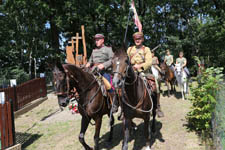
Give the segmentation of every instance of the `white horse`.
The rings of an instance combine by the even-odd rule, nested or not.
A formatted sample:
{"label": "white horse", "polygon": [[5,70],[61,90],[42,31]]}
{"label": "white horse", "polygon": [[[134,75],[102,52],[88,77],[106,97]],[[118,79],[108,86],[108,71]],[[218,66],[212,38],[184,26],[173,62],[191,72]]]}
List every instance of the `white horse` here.
{"label": "white horse", "polygon": [[160,91],[160,84],[159,79],[160,77],[158,69],[156,69],[152,64],[151,69],[156,81],[157,91],[158,94]]}
{"label": "white horse", "polygon": [[176,79],[180,88],[181,88],[182,99],[185,100],[185,97],[188,92],[188,84],[187,75],[183,68],[182,68],[181,64],[177,64],[175,65],[176,69]]}

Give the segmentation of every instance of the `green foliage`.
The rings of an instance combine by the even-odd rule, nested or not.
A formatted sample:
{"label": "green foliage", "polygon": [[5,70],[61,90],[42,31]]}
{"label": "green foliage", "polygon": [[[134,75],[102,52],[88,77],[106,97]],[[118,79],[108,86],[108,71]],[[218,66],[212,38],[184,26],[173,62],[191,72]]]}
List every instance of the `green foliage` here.
{"label": "green foliage", "polygon": [[[49,57],[60,57],[65,61],[65,47],[72,36],[75,36],[77,32],[81,33],[81,25],[85,25],[85,32],[87,51],[89,57],[94,46],[93,35],[97,33],[103,33],[106,38],[106,45],[118,44],[122,45],[127,24],[130,0],[109,0],[105,1],[99,0],[66,0],[62,1],[52,0],[18,0],[14,1],[6,0],[0,7],[0,67],[5,68],[17,66],[28,72],[30,59],[30,55],[37,60],[38,72],[45,72],[45,63]],[[199,0],[174,1],[162,0],[158,1],[152,0],[139,0],[134,2],[143,27],[143,31],[145,35],[145,45],[152,48],[160,44],[163,45],[155,52],[163,57],[165,49],[169,48],[174,56],[174,58],[178,57],[178,52],[183,50],[188,61],[189,68],[195,65],[192,55],[203,56],[206,65],[215,67],[224,66],[225,62],[225,46],[224,42],[225,38],[225,15],[224,10],[225,2],[216,0],[208,2]],[[132,34],[137,31],[132,19],[130,18],[127,35],[127,42],[129,46],[133,44]],[[196,69],[193,67],[192,74]]]}
{"label": "green foliage", "polygon": [[11,67],[7,69],[0,73],[0,81],[4,82],[5,80],[16,79],[17,83],[17,85],[29,80],[29,75],[22,69],[18,67]]}
{"label": "green foliage", "polygon": [[212,124],[213,124],[213,132],[214,146],[223,149],[221,148],[225,148],[225,85],[223,84],[221,89],[218,91],[217,98],[217,103],[215,108],[215,112],[214,112]]}
{"label": "green foliage", "polygon": [[189,98],[192,103],[191,111],[188,113],[187,118],[191,127],[195,130],[206,135],[210,135],[212,127],[211,123],[212,117],[212,113],[214,112],[216,103],[217,92],[220,87],[220,84],[223,80],[223,73],[222,75],[223,68],[216,68],[210,67],[212,68],[208,68],[202,72],[200,80],[199,80],[197,86],[196,84],[192,84],[190,88],[191,90],[191,97],[189,97]]}

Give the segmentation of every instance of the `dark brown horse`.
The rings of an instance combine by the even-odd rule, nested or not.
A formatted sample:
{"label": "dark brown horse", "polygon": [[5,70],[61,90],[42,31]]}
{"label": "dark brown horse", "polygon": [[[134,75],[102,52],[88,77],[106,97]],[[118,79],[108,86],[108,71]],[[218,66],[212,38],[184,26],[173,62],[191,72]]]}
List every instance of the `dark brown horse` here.
{"label": "dark brown horse", "polygon": [[[154,133],[155,129],[155,123],[157,94],[153,92],[151,92],[151,96],[149,93],[147,87],[146,89],[146,84],[143,79],[134,72],[133,68],[130,63],[130,61],[125,51],[126,50],[118,50],[117,52],[116,50],[113,60],[113,67],[114,75],[113,82],[114,86],[116,89],[116,91],[120,90],[122,91],[120,104],[124,115],[123,123],[124,129],[124,138],[123,143],[122,150],[127,150],[128,148],[128,144],[130,132],[130,130],[132,126],[132,119],[135,118],[142,118],[144,121],[145,132],[147,149],[150,149],[150,136],[149,127],[150,113],[153,112],[152,130]],[[153,101],[154,103],[154,108],[153,105]]]}
{"label": "dark brown horse", "polygon": [[176,80],[173,70],[171,70],[169,66],[167,66],[165,62],[162,62],[160,65],[161,71],[164,79],[167,86],[168,94],[169,97],[170,95],[170,91],[169,84],[170,82],[171,91],[175,91],[175,82]]}
{"label": "dark brown horse", "polygon": [[[88,145],[87,145],[84,139],[85,133],[92,118],[95,122],[95,126],[94,143],[95,141],[94,149],[97,150],[98,148],[100,130],[102,122],[102,117],[106,114],[110,115],[110,104],[108,98],[104,97],[102,93],[99,85],[94,77],[93,73],[86,72],[80,68],[74,65],[70,64],[63,64],[58,63],[53,70],[53,74],[54,82],[56,93],[58,97],[59,103],[61,106],[66,107],[69,102],[68,98],[74,97],[74,92],[71,92],[75,87],[79,95],[78,104],[78,108],[81,115],[82,116],[81,127],[79,138],[80,143],[84,146],[85,150],[94,150]],[[114,120],[113,116],[110,123],[111,127],[110,131],[109,142],[112,138]]]}

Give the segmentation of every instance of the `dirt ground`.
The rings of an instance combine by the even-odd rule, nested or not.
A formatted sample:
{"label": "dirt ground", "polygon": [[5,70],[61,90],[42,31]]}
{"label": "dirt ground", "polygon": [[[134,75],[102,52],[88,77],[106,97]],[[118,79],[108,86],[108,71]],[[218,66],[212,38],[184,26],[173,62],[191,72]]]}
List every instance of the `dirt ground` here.
{"label": "dirt ground", "polygon": [[[61,112],[58,107],[56,97],[54,94],[50,93],[47,100],[32,110],[22,115],[15,120],[17,142],[23,143],[23,149],[32,150],[83,150],[83,148],[79,142],[78,137],[80,129],[80,122],[81,116],[78,114],[73,115],[68,109],[68,108]],[[187,123],[185,117],[191,105],[188,100],[182,100],[179,92],[170,98],[162,95],[161,102],[162,109],[165,114],[165,118],[157,118],[156,126],[157,130],[153,136],[151,141],[152,145],[152,150],[204,150],[205,146],[200,141],[198,137],[195,133],[188,130],[186,126]],[[114,130],[113,142],[107,143],[106,141],[109,135],[109,130],[108,123],[109,119],[105,116],[103,120],[103,124],[101,129],[100,144],[100,149],[105,150],[121,150],[123,136],[122,131],[122,125],[121,121],[116,120]],[[144,149],[143,136],[144,129],[143,120],[135,119],[138,129],[131,136],[129,144],[129,150],[139,150]],[[91,146],[93,146],[94,126],[89,125],[89,127],[86,133],[85,138],[86,142]],[[118,118],[116,114],[114,118]]]}

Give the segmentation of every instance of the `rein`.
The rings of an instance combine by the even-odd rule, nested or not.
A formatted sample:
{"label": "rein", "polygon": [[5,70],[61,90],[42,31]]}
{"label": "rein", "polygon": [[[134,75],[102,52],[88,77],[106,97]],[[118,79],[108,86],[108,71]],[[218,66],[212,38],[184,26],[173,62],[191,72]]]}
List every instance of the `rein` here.
{"label": "rein", "polygon": [[[99,85],[98,88],[96,91],[87,102],[82,105],[80,103],[78,98],[75,98],[76,101],[80,104],[79,107],[84,110],[86,116],[88,117],[88,115],[86,113],[85,108],[88,104],[92,103],[92,102],[99,92],[101,87]],[[68,69],[65,68],[66,75],[67,85],[67,95],[68,97],[70,92],[69,91],[70,86],[69,81],[69,77],[71,77],[77,84],[78,82],[78,81],[74,76],[69,73]],[[81,98],[96,82],[97,84],[97,80],[95,78],[81,93],[77,93],[79,94],[79,98]],[[104,103],[104,101],[103,101],[99,108],[99,109],[94,112],[91,113],[96,113],[100,111],[101,110]],[[94,76],[93,73],[92,75]]]}
{"label": "rein", "polygon": [[125,83],[125,79],[128,77],[129,79],[128,72],[129,67],[130,67],[132,66],[128,65],[125,72],[125,76],[123,76],[123,74],[119,72],[119,63],[117,63],[117,67],[115,72],[113,73],[118,73],[122,78],[122,102],[129,107],[133,109],[141,112],[148,113],[152,111],[153,107],[153,102],[149,91],[147,91],[149,94],[150,99],[152,104],[152,106],[149,110],[145,111],[147,110],[138,109],[138,107],[142,105],[144,100],[145,95],[146,96],[147,84],[146,86],[144,82],[145,87],[145,91],[144,89],[142,96],[137,100],[140,100],[136,106],[135,107],[128,103],[125,99],[125,97],[128,101],[129,100],[128,96],[126,95],[128,95],[125,89],[125,85],[134,85],[132,84],[136,83],[138,77],[136,74],[135,78],[136,77],[134,81],[132,83],[126,82]]}

